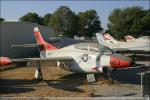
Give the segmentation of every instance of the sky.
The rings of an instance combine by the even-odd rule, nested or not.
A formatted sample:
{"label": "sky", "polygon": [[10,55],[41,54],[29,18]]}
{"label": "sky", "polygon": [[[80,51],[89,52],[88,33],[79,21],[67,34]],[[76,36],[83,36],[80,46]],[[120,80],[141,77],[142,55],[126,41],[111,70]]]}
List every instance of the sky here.
{"label": "sky", "polygon": [[102,27],[105,29],[107,29],[108,18],[109,14],[114,10],[112,9],[118,8],[122,8],[136,6],[140,6],[144,8],[145,9],[149,9],[149,5],[150,1],[146,0],[123,0],[109,0],[104,1],[102,0],[80,0],[82,1],[78,0],[77,1],[73,0],[62,0],[58,1],[54,0],[35,0],[26,0],[28,1],[22,0],[23,1],[15,0],[17,1],[13,0],[2,0],[0,4],[1,9],[0,13],[0,17],[4,18],[7,21],[16,21],[22,16],[29,12],[34,12],[41,16],[45,15],[47,13],[53,13],[58,7],[63,6],[67,6],[73,11],[77,14],[80,12],[83,12],[87,10],[94,9],[97,11],[98,15],[100,18]]}

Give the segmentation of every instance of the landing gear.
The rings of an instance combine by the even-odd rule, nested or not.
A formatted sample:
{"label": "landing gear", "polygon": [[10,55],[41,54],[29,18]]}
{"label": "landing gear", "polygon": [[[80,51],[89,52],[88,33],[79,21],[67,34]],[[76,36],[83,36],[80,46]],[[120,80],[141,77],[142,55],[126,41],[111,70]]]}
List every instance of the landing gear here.
{"label": "landing gear", "polygon": [[40,66],[41,66],[40,62],[37,62],[35,67],[36,67],[35,75],[34,76],[36,80],[43,80],[42,74]]}
{"label": "landing gear", "polygon": [[110,70],[106,67],[104,67],[103,72],[104,70],[104,74],[106,78],[109,82],[109,84],[114,84],[114,77],[111,76],[112,71]]}
{"label": "landing gear", "polygon": [[109,82],[109,84],[114,84],[114,78],[111,77],[111,72],[109,70],[107,73],[107,77],[109,78],[107,78]]}

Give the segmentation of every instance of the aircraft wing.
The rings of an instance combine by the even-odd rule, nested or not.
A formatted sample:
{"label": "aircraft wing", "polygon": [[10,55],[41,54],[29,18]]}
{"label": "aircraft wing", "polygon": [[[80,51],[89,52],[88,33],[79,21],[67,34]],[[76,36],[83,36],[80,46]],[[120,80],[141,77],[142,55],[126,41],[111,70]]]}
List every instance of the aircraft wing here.
{"label": "aircraft wing", "polygon": [[71,57],[51,57],[47,58],[23,58],[15,59],[11,59],[11,60],[13,63],[18,62],[38,62],[51,61],[71,61],[74,59]]}
{"label": "aircraft wing", "polygon": [[67,57],[63,56],[65,57],[56,57],[42,58],[25,58],[11,59],[7,57],[0,57],[0,65],[6,65],[16,63],[14,64],[24,63],[28,63],[26,64],[31,63],[35,64],[33,63],[39,63],[40,62],[42,64],[47,63],[45,64],[50,64],[54,62],[58,62],[62,61],[67,63],[71,63],[70,62],[75,60],[71,57]]}
{"label": "aircraft wing", "polygon": [[39,44],[23,44],[19,45],[11,45],[11,47],[37,47],[41,45]]}

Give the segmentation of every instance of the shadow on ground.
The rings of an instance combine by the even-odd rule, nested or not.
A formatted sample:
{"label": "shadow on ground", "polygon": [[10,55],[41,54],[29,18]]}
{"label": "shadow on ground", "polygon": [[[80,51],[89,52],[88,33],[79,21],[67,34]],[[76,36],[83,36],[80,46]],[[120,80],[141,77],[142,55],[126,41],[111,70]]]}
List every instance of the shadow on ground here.
{"label": "shadow on ground", "polygon": [[86,79],[85,74],[81,74],[73,73],[72,74],[68,74],[63,76],[57,79],[59,80],[55,81],[57,80],[51,81],[46,81],[48,85],[54,88],[55,88],[67,91],[76,92],[85,92],[83,89],[79,88],[80,86],[85,85]]}
{"label": "shadow on ground", "polygon": [[4,94],[5,92],[5,94],[10,93],[8,94],[13,93],[23,93],[28,92],[36,90],[35,89],[27,87],[23,87],[15,86],[17,87],[12,86],[14,87],[8,86],[4,87],[0,87],[0,94]]}
{"label": "shadow on ground", "polygon": [[123,83],[130,84],[135,84],[136,85],[141,84],[141,75],[139,73],[146,71],[146,70],[140,67],[136,67],[138,68],[132,68],[124,69],[120,69],[112,72],[112,75],[116,81]]}
{"label": "shadow on ground", "polygon": [[30,80],[16,79],[0,79],[0,94],[6,93],[4,94],[11,93],[23,93],[28,92],[36,90],[30,86],[21,86],[23,85],[27,85],[32,84],[30,85],[35,84],[39,82],[35,80]]}
{"label": "shadow on ground", "polygon": [[25,85],[36,84],[40,82],[41,81],[33,80],[19,79],[0,79],[0,86],[18,86]]}
{"label": "shadow on ground", "polygon": [[48,85],[48,86],[58,89],[67,91],[76,92],[81,92],[81,93],[85,91],[80,87],[80,86],[85,84],[86,80],[85,82],[86,78],[85,75],[81,74],[76,74],[72,73],[74,74],[67,74],[63,76],[60,77],[60,78],[53,80],[43,80],[42,82],[40,81],[34,80],[18,79],[0,79],[0,92],[1,94],[6,93],[20,93],[33,91],[35,90],[34,87],[37,86],[43,86],[46,84],[42,84],[46,82]]}
{"label": "shadow on ground", "polygon": [[[72,74],[68,74],[60,76],[58,79],[52,80],[44,80],[42,81],[47,83],[46,85],[50,86],[50,87],[62,90],[73,92],[77,92],[81,93],[85,92],[82,86],[86,84],[86,75],[84,74],[70,73]],[[44,85],[39,83],[41,82],[36,80],[18,79],[0,79],[0,93],[20,93],[32,91],[36,90],[34,88],[35,84],[37,87],[38,85],[40,86]],[[112,73],[113,77],[115,77],[115,80],[122,83],[129,84],[140,84],[141,80],[141,78],[139,74],[138,73],[145,71],[145,70],[139,67],[140,68],[135,68],[123,69],[117,70],[113,72]],[[102,75],[103,77],[103,74],[98,74],[100,75],[95,74],[96,78],[101,76]],[[131,93],[130,95],[132,95]]]}

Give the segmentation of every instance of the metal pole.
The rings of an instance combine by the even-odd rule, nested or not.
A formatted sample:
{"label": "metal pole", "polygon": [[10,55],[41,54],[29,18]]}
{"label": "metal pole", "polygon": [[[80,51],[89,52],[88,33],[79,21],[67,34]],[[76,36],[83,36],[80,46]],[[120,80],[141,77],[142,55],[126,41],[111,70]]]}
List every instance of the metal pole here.
{"label": "metal pole", "polygon": [[141,95],[143,98],[143,74],[141,74]]}

